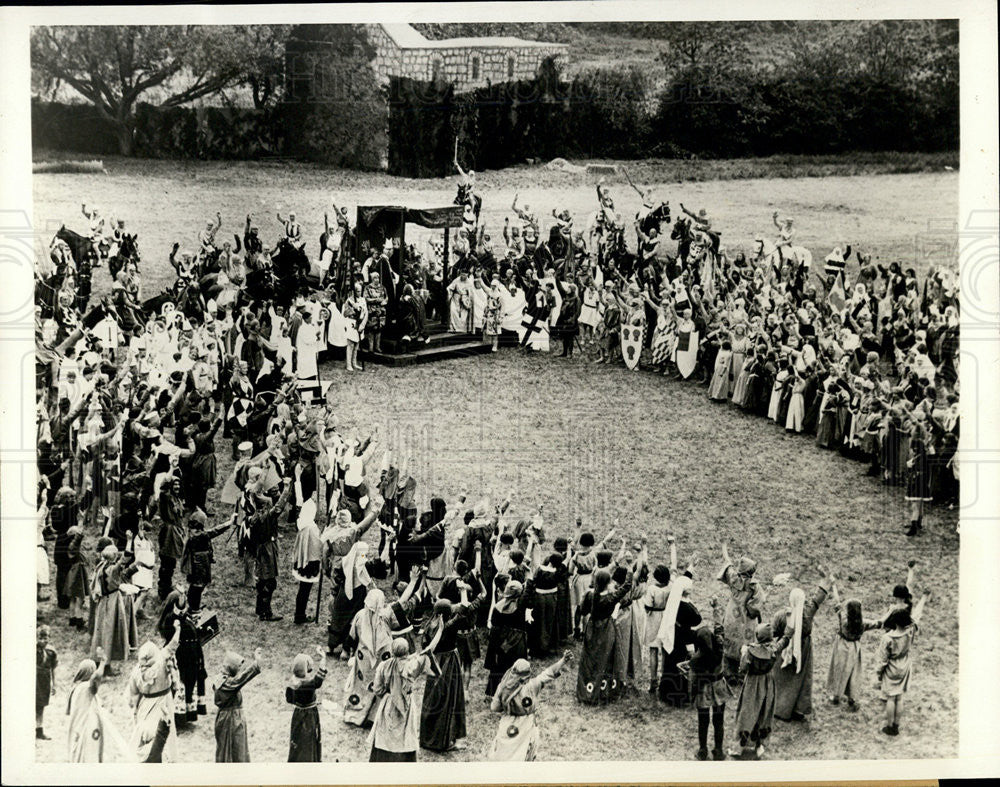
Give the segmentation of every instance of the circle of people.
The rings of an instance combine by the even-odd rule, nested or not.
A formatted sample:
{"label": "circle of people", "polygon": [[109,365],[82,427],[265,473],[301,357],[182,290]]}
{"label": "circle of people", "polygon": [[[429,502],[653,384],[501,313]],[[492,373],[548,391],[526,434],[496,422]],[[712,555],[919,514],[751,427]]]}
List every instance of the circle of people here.
{"label": "circle of people", "polygon": [[[697,708],[698,759],[724,759],[724,707],[737,697],[735,757],[759,758],[775,717],[796,722],[812,714],[812,619],[832,593],[839,619],[827,684],[830,701],[857,709],[863,632],[880,627],[877,670],[888,736],[897,734],[902,698],[909,686],[911,649],[927,594],[914,604],[911,578],[894,588],[889,613],[869,621],[856,600],[840,601],[833,574],[825,571],[812,593],[793,588],[786,608],[765,621],[764,590],[751,557],[725,558],[718,577],[731,595],[705,622],[690,600],[694,560],[680,572],[672,539],[670,564],[651,564],[644,538],[615,550],[578,524],[577,538],[546,541],[542,511],[516,518],[510,502],[431,499],[430,510],[418,514],[415,479],[385,451],[377,463],[378,434],[343,433],[319,382],[317,356],[327,345],[346,346],[347,369],[361,369],[357,346],[377,352],[388,303],[382,275],[400,292],[399,321],[406,338],[417,340],[445,293],[451,330],[478,331],[497,349],[505,334],[529,352],[547,348],[547,334],[562,338],[564,355],[594,345],[598,363],[620,362],[688,379],[698,372],[711,397],[766,416],[793,432],[815,431],[817,444],[869,462],[869,473],[907,487],[911,536],[920,533],[924,503],[957,499],[957,283],[945,269],[927,275],[922,292],[913,269],[881,265],[860,253],[856,286],[847,287],[846,253],[835,249],[819,279],[810,279],[810,254],[793,243],[792,220],[777,221],[778,242],[758,239],[756,256],[728,255],[705,210],[686,214],[674,226],[678,255],[662,254],[659,227],[669,222],[669,207],[644,190],[634,255],[623,241],[624,225],[605,184],[598,184],[599,208],[581,234],[566,211],[556,211],[547,242],[526,204],[502,228],[507,250],[498,260],[480,216],[474,172],[463,173],[458,195],[467,223],[458,234],[450,283],[440,280],[441,260],[391,246],[355,261],[346,209],[334,207],[319,260],[285,301],[256,297],[252,281],[276,277],[251,215],[241,243],[216,245],[221,215],[201,232],[197,254],[171,252],[178,280],[159,297],[143,302],[137,239],[91,207],[89,236],[60,231],[37,275],[38,594],[49,584],[48,542],[52,541],[57,606],[91,643],[67,697],[70,761],[102,761],[107,740],[131,761],[177,760],[177,729],[207,714],[204,647],[219,629],[218,616],[201,605],[212,576],[214,538],[232,536],[262,623],[282,620],[272,607],[281,559],[280,515],[294,523],[295,624],[318,620],[324,578],[331,584],[327,649],[295,657],[285,698],[293,706],[289,761],[321,760],[319,703],[329,655],[348,663],[344,722],[368,728],[372,761],[414,761],[418,748],[444,752],[466,746],[465,696],[474,664],[483,657],[490,709],[501,716],[488,758],[533,760],[537,751],[539,694],[575,658],[572,650],[535,675],[531,661],[556,654],[571,640],[581,640],[576,695],[581,703],[606,704],[623,696],[647,670],[650,692],[669,705]],[[215,686],[217,761],[249,761],[241,690],[261,669],[259,652],[248,658],[227,651]],[[126,679],[134,719],[128,741],[100,703],[100,681],[135,653],[138,662]],[[55,688],[51,628],[38,627],[36,736],[44,739],[43,713]],[[221,428],[237,462],[216,503],[233,509],[212,527],[207,493],[217,485],[216,438]],[[90,305],[92,269],[106,264],[113,278],[111,293]],[[302,251],[302,228],[290,213],[280,243]],[[137,620],[155,618],[155,637],[139,646]],[[378,549],[363,538],[377,522]],[[316,613],[307,611],[316,584]]]}

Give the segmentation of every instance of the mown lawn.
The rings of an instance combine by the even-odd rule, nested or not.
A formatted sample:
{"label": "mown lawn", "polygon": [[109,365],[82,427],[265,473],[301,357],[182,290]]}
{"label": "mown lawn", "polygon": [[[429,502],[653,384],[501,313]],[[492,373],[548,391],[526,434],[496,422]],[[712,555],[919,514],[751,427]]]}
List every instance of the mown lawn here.
{"label": "mown lawn", "polygon": [[[935,588],[917,647],[915,673],[898,739],[880,735],[881,707],[867,678],[861,713],[848,714],[823,702],[823,687],[836,618],[828,606],[816,620],[816,716],[808,726],[778,726],[767,756],[796,759],[951,757],[957,753],[958,541],[955,512],[933,510],[918,541],[905,539],[903,494],[863,476],[863,466],[815,448],[811,441],[707,400],[703,387],[592,364],[587,358],[528,357],[509,351],[400,370],[370,366],[364,374],[348,376],[330,363],[323,367],[343,429],[380,427],[385,444],[408,457],[422,507],[433,493],[451,499],[461,490],[498,496],[512,489],[517,512],[528,513],[544,502],[549,537],[571,534],[576,516],[601,533],[615,524],[631,538],[647,532],[653,561],[667,558],[666,532],[675,532],[682,557],[699,552],[694,599],[704,614],[724,590],[715,580],[723,542],[757,558],[764,581],[784,571],[808,586],[817,560],[838,571],[843,595],[860,597],[868,614],[880,614],[911,557],[921,561],[916,589]],[[82,230],[81,201],[122,216],[140,237],[147,294],[170,283],[167,255],[175,237],[190,248],[204,218],[221,209],[229,234],[252,209],[269,237],[274,210],[296,209],[314,250],[324,204],[334,192],[340,204],[448,205],[453,196],[453,180],[416,181],[295,165],[108,161],[109,175],[44,175],[35,178],[35,218],[46,243],[60,223]],[[658,181],[673,205],[708,206],[731,248],[769,229],[772,210],[794,214],[802,241],[820,261],[835,244],[858,243],[882,258],[926,264],[948,261],[947,232],[957,213],[957,173],[675,183],[676,171],[664,169]],[[286,760],[290,714],[282,693],[295,653],[325,642],[325,626],[295,627],[291,622],[294,589],[289,563],[294,530],[289,524],[282,536],[283,574],[274,605],[286,620],[265,626],[253,616],[253,589],[241,587],[233,543],[219,543],[215,584],[207,591],[206,604],[218,610],[225,629],[205,650],[211,680],[216,677],[226,648],[249,654],[258,643],[265,648],[266,671],[244,691],[252,758],[259,762]],[[666,710],[642,691],[604,710],[575,703],[573,670],[543,696],[541,760],[690,759],[696,746],[694,711]],[[517,190],[541,213],[564,203],[577,215],[594,208],[593,185],[561,173],[521,168],[483,175],[486,216],[496,226]],[[74,669],[89,645],[50,603],[39,604],[39,620],[50,623],[60,658],[56,695],[47,713],[46,730],[55,739],[37,744],[37,758],[52,762],[65,758],[65,698]],[[365,734],[340,722],[344,667],[336,663],[323,694],[324,757],[366,760]],[[469,698],[470,748],[446,759],[481,759],[497,724],[481,699],[485,678],[477,668]],[[211,716],[181,736],[185,761],[206,762],[215,759]],[[124,732],[129,727],[123,676],[107,683],[101,696]],[[616,186],[616,197],[626,215],[638,207],[638,197],[625,186]],[[783,606],[788,588],[770,588],[768,614]],[[877,639],[870,633],[865,640],[866,675],[870,675]],[[225,448],[220,451],[220,487],[230,467]],[[95,293],[108,290],[107,273],[96,271]]]}

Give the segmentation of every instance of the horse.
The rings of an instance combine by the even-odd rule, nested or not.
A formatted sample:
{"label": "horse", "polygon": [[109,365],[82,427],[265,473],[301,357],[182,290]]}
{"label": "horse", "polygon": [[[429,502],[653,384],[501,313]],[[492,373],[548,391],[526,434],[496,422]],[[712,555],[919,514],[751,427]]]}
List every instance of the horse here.
{"label": "horse", "polygon": [[96,256],[92,242],[90,238],[68,229],[64,225],[56,232],[55,239],[63,241],[70,249],[74,261],[78,267],[85,261],[92,263],[96,260]]}
{"label": "horse", "polygon": [[677,258],[683,262],[687,261],[690,251],[692,243],[696,240],[696,236],[691,219],[680,214],[675,221],[671,231],[670,238],[678,242],[677,251]]}
{"label": "horse", "polygon": [[780,273],[783,260],[791,262],[796,270],[804,267],[808,271],[812,262],[812,254],[807,248],[800,246],[787,246],[779,249],[773,241],[768,238],[758,236],[755,240],[755,254],[752,261],[764,263],[769,269]]}
{"label": "horse", "polygon": [[278,303],[288,306],[303,286],[310,269],[310,265],[308,257],[304,250],[296,247],[286,239],[282,238],[271,256],[273,271],[277,279],[275,296]]}
{"label": "horse", "polygon": [[651,210],[643,217],[638,221],[638,225],[643,234],[649,236],[651,229],[656,229],[658,234],[662,234],[662,225],[670,222],[670,210],[667,204],[662,202]]}
{"label": "horse", "polygon": [[115,255],[109,258],[108,263],[108,269],[112,279],[115,279],[120,271],[129,263],[134,263],[138,266],[140,259],[136,234],[129,234],[125,233],[122,237]]}
{"label": "horse", "polygon": [[588,217],[586,233],[588,244],[596,253],[598,263],[602,264],[606,261],[620,259],[628,255],[624,227],[617,223],[609,223],[604,210],[597,210]]}

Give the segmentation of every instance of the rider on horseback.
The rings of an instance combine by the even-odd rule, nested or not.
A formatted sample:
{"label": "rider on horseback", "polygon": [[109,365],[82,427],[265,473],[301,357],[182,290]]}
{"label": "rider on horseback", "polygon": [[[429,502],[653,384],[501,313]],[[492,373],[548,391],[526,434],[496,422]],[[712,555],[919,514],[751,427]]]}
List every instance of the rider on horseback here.
{"label": "rider on horseback", "polygon": [[198,255],[199,261],[203,261],[217,253],[215,242],[215,235],[220,228],[222,223],[221,214],[217,212],[215,221],[210,220],[206,221],[205,229],[200,232],[198,237],[200,246]]}
{"label": "rider on horseback", "polygon": [[98,267],[102,258],[107,250],[105,235],[105,218],[99,214],[99,209],[94,205],[88,213],[85,202],[81,206],[83,215],[90,221],[90,229],[89,238],[93,246],[94,266]]}
{"label": "rider on horseback", "polygon": [[707,235],[711,242],[711,247],[714,254],[719,254],[720,233],[712,231],[712,222],[705,208],[701,208],[697,215],[687,210],[683,203],[680,203],[680,207],[683,212],[692,219],[696,230]]}
{"label": "rider on horseback", "polygon": [[258,227],[252,220],[252,214],[248,212],[246,219],[243,242],[244,247],[248,258],[252,258],[263,252],[263,243],[258,234]]}
{"label": "rider on horseback", "polygon": [[786,259],[785,248],[790,248],[792,245],[792,240],[794,233],[793,226],[793,218],[787,217],[780,221],[778,211],[774,211],[772,215],[772,220],[779,233],[776,243],[780,261],[783,263]]}
{"label": "rider on horseback", "polygon": [[295,212],[289,212],[288,219],[283,219],[280,212],[276,214],[278,222],[283,225],[285,233],[285,240],[293,247],[301,252],[304,247],[304,241],[302,237],[302,230],[301,225],[297,223]]}
{"label": "rider on horseback", "polygon": [[174,242],[169,258],[170,264],[175,270],[178,281],[190,282],[197,274],[197,262],[194,257],[190,252],[181,252],[179,256],[177,255],[181,244]]}

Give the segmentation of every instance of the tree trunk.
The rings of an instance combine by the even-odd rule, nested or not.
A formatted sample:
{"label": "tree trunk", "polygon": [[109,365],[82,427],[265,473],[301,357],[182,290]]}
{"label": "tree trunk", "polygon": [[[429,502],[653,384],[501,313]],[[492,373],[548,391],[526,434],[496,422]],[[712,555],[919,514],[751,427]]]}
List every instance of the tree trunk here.
{"label": "tree trunk", "polygon": [[134,122],[132,118],[120,118],[115,121],[115,131],[118,142],[120,155],[130,157],[134,155]]}

